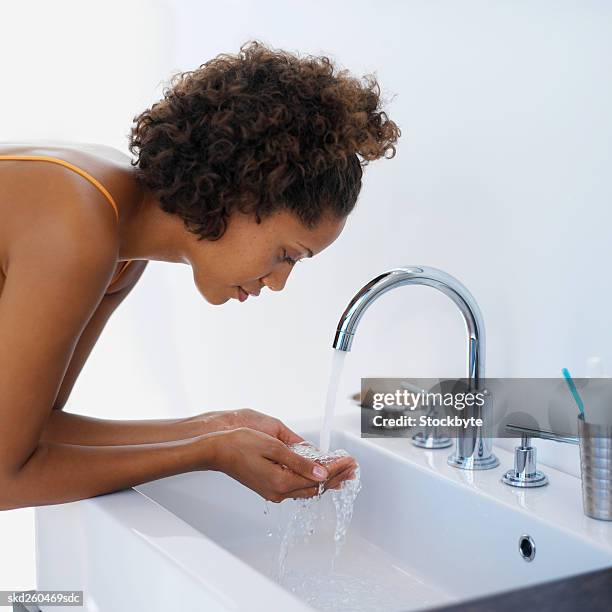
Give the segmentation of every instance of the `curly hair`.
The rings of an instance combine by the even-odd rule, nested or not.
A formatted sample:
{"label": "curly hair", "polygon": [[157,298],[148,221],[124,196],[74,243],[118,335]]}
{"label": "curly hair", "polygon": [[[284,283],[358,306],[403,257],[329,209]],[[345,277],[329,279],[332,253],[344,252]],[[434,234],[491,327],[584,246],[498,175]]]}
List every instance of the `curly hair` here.
{"label": "curly hair", "polygon": [[216,240],[224,234],[232,210],[254,214],[257,222],[279,209],[292,211],[306,227],[314,228],[327,210],[339,219],[349,214],[355,205],[361,187],[362,169],[369,161],[384,157],[393,157],[400,129],[381,109],[380,87],[372,74],[356,80],[345,70],[337,71],[329,58],[308,56],[302,58],[281,50],[273,50],[258,41],[250,41],[242,45],[237,55],[221,54],[192,71],[174,74],[162,99],[134,118],[129,137],[129,150],[137,157],[131,161],[137,179],[154,193],[163,210],[180,216],[187,229],[203,239]]}

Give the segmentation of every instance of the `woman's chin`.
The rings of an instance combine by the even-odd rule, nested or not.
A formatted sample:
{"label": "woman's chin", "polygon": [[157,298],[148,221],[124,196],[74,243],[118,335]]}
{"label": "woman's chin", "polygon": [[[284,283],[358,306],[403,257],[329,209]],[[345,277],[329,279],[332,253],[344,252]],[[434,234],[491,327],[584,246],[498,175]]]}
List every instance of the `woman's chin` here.
{"label": "woman's chin", "polygon": [[198,286],[198,290],[200,294],[204,299],[208,303],[212,305],[220,305],[225,303],[231,298],[226,295],[222,295],[216,294],[218,295],[210,294],[209,292],[205,292]]}
{"label": "woman's chin", "polygon": [[231,298],[225,297],[210,297],[204,296],[205,299],[209,304],[214,305],[221,305],[227,302]]}

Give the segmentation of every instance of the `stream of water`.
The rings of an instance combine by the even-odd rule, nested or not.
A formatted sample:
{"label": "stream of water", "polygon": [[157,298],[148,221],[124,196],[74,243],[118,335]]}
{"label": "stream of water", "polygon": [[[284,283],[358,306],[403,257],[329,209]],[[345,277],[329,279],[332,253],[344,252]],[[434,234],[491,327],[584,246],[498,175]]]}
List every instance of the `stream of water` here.
{"label": "stream of water", "polygon": [[331,431],[337,394],[345,359],[347,353],[344,351],[333,349],[331,364],[330,374],[324,410],[324,420],[320,435],[319,449],[324,453],[329,452]]}
{"label": "stream of water", "polygon": [[[323,482],[319,486],[319,492],[317,496],[301,500],[294,500],[295,508],[282,537],[279,557],[277,577],[280,583],[284,578],[286,559],[290,549],[301,539],[305,539],[314,534],[317,520],[321,518],[318,513],[320,500],[323,493]],[[340,489],[330,491],[334,505],[336,518],[334,535],[335,551],[331,566],[342,550],[346,537],[346,533],[351,521],[355,499],[361,488],[359,467],[356,467],[354,478],[342,482]],[[342,449],[325,453],[307,442],[290,445],[293,452],[314,460],[324,465],[332,463],[336,459],[347,456],[347,452]]]}
{"label": "stream of water", "polygon": [[[278,582],[298,595],[306,597],[313,587],[313,580],[321,589],[326,583],[335,584],[330,577],[334,572],[335,564],[345,543],[347,531],[352,518],[355,500],[361,488],[359,465],[357,466],[354,477],[341,483],[340,489],[330,491],[335,512],[335,526],[333,538],[334,550],[330,568],[319,576],[311,572],[301,573],[293,569],[287,572],[287,558],[290,550],[299,542],[307,543],[308,539],[315,534],[317,526],[322,520],[321,503],[324,492],[324,483],[320,483],[317,496],[303,500],[293,500],[294,508],[281,538],[276,578]],[[331,435],[336,399],[346,352],[334,350],[332,356],[329,380],[325,403],[323,425],[320,433],[319,448],[307,441],[288,446],[296,453],[325,465],[349,454],[343,449],[330,450]]]}

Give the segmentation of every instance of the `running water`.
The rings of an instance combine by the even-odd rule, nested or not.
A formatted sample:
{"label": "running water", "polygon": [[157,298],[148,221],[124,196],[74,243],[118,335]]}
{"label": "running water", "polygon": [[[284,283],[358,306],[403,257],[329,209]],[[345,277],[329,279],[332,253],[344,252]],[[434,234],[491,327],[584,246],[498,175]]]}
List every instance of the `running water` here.
{"label": "running water", "polygon": [[[286,527],[282,537],[278,561],[277,580],[282,583],[285,573],[286,558],[290,550],[301,537],[305,542],[315,531],[315,524],[320,517],[319,512],[319,502],[324,491],[324,483],[320,483],[318,495],[307,499],[294,501],[295,509]],[[332,562],[332,570],[346,540],[346,534],[352,518],[354,502],[361,488],[359,466],[357,466],[353,478],[342,482],[340,488],[330,490],[336,515],[336,520],[334,536],[335,552]],[[310,443],[305,441],[289,445],[290,450],[309,459],[314,459],[323,465],[329,464],[342,457],[349,456],[343,448],[332,452],[323,452],[315,447]]]}
{"label": "running water", "polygon": [[[335,527],[333,537],[334,552],[331,561],[330,571],[324,574],[325,578],[311,572],[302,573],[296,568],[287,571],[286,562],[290,550],[301,540],[305,546],[314,534],[317,524],[324,524],[324,511],[321,504],[324,491],[324,483],[319,483],[318,494],[313,497],[301,500],[293,500],[288,522],[283,530],[279,525],[280,550],[278,556],[275,579],[295,594],[307,600],[314,585],[317,592],[327,585],[328,589],[327,594],[335,600],[332,594],[336,588],[340,576],[334,573],[336,562],[344,546],[348,528],[352,519],[355,500],[361,488],[359,465],[357,466],[353,478],[342,482],[338,490],[330,489],[335,515]],[[341,448],[330,452],[331,432],[337,395],[346,352],[333,349],[329,380],[325,404],[323,425],[320,434],[319,448],[306,441],[287,446],[294,452],[325,465],[349,454]],[[316,565],[316,571],[320,572],[322,559]],[[265,514],[270,509],[266,505]],[[268,529],[268,536],[273,533]],[[350,580],[348,576],[343,578]]]}
{"label": "running water", "polygon": [[324,453],[329,452],[330,444],[331,428],[333,423],[334,411],[339,383],[340,382],[346,351],[333,349],[333,353],[330,374],[326,399],[323,426],[320,435],[319,449]]}

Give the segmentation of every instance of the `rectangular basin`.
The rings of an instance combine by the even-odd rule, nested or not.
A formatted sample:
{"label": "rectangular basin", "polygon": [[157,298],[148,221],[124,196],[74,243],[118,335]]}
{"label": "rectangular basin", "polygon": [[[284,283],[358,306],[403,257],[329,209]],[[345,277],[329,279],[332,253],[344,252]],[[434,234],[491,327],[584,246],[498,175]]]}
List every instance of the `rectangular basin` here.
{"label": "rectangular basin", "polygon": [[[331,448],[344,448],[360,462],[362,486],[344,544],[335,560],[335,513],[330,493],[326,493],[315,506],[314,532],[288,549],[282,578],[279,584],[279,556],[283,534],[299,502],[265,503],[261,497],[219,472],[192,472],[158,480],[125,491],[67,504],[36,508],[38,589],[83,589],[88,611],[123,610],[135,605],[149,610],[409,610],[428,609],[539,583],[612,565],[612,523],[593,520],[583,515],[579,479],[548,467],[549,486],[525,491],[502,485],[499,477],[512,463],[512,454],[495,447],[501,467],[476,473],[446,466],[448,451],[415,449],[407,439],[360,439],[358,416],[351,415],[337,419]],[[306,438],[317,442],[318,431],[306,422],[298,431]],[[531,562],[524,559],[530,545],[536,551]],[[521,555],[519,540],[528,542]]]}

